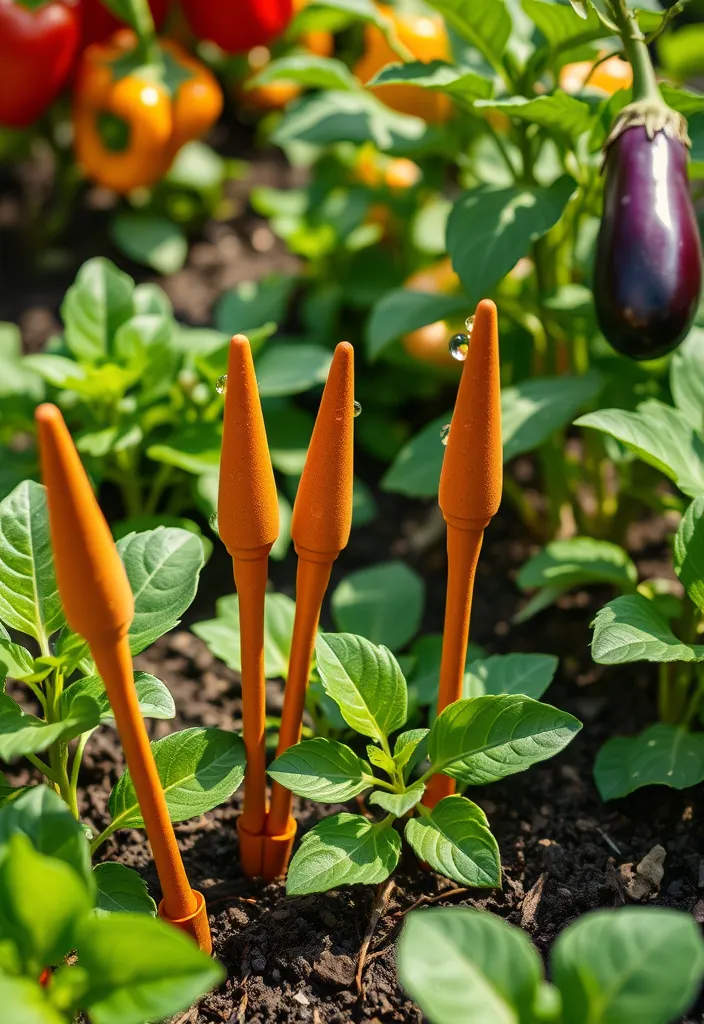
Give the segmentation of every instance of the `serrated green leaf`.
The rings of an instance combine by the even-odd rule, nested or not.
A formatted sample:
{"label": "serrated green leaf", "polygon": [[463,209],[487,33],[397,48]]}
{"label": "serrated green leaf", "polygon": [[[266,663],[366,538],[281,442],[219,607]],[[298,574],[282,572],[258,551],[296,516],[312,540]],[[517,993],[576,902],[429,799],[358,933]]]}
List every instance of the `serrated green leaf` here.
{"label": "serrated green leaf", "polygon": [[480,887],[492,887],[501,885],[501,865],[498,845],[489,827],[485,814],[476,804],[462,796],[455,795],[443,798],[428,814],[408,820],[405,830],[405,837],[421,861],[426,863],[436,870],[461,884]]}
{"label": "serrated green leaf", "polygon": [[661,785],[676,789],[683,789],[695,785],[704,780],[704,734],[690,732],[680,727],[658,722],[636,737],[616,737],[609,740],[599,749],[594,768],[594,778],[601,797],[606,800],[622,797],[644,786]]}
{"label": "serrated green leaf", "polygon": [[371,764],[390,774],[395,770],[395,764],[392,757],[379,747],[372,745],[368,745],[366,749],[367,756]]}
{"label": "serrated green leaf", "polygon": [[428,743],[430,760],[433,768],[469,785],[484,784],[527,769],[533,764],[551,757],[563,749],[583,726],[576,718],[551,706],[518,694],[508,695],[491,695],[462,700],[450,705],[438,716],[431,730]]}
{"label": "serrated green leaf", "polygon": [[427,748],[427,740],[430,730],[426,728],[415,728],[399,734],[396,739],[393,750],[394,761],[398,768],[404,769],[404,778],[408,778],[413,768],[426,756]]}
{"label": "serrated green leaf", "polygon": [[86,262],[80,269],[74,283],[67,291],[61,309],[67,347],[78,359],[91,364],[108,358],[115,333],[120,325],[133,315],[134,281],[104,257],[97,257]]}
{"label": "serrated green leaf", "polygon": [[82,825],[74,818],[66,804],[52,789],[45,785],[38,785],[27,789],[23,793],[0,809],[0,847],[6,845],[13,834],[22,833],[29,838],[35,850],[48,856],[63,861],[79,874],[90,891],[95,889],[88,842]]}
{"label": "serrated green leaf", "polygon": [[479,99],[487,99],[491,96],[493,87],[491,80],[465,68],[456,66],[441,60],[435,60],[427,62],[415,61],[403,64],[393,64],[385,66],[366,84],[370,87],[395,84],[404,84],[446,93],[454,98],[469,102]]}
{"label": "serrated green leaf", "polygon": [[[245,768],[245,747],[239,735],[214,728],[191,728],[169,735],[151,744],[159,777],[162,783],[171,820],[177,822],[205,813],[229,798],[242,782]],[[118,780],[110,796],[109,807],[113,822],[119,821],[119,827],[143,827],[142,815],[129,771],[127,769]]]}
{"label": "serrated green leaf", "polygon": [[[146,718],[163,719],[171,719],[175,717],[176,711],[174,702],[170,692],[163,682],[151,674],[144,672],[134,672],[134,683],[142,716]],[[75,701],[79,698],[85,696],[91,697],[98,705],[100,714],[100,721],[114,724],[114,717],[102,679],[97,675],[80,678],[66,688],[61,699],[62,716],[70,715]]]}
{"label": "serrated green leaf", "polygon": [[407,697],[405,681],[395,658],[386,648],[375,646],[364,638],[345,634],[324,634],[317,637],[316,648],[318,671],[326,692],[337,704],[347,724],[358,732],[381,742],[391,733],[403,726],[407,715]]}
{"label": "serrated green leaf", "polygon": [[24,481],[0,503],[0,618],[6,625],[29,635],[39,641],[44,641],[63,624],[63,613],[55,577],[45,492],[42,486],[32,481]]}
{"label": "serrated green leaf", "polygon": [[371,793],[368,803],[378,806],[397,817],[402,817],[420,802],[425,791],[425,784],[419,781],[408,787],[404,793],[393,793],[383,790],[377,790]]}
{"label": "serrated green leaf", "polygon": [[96,912],[100,915],[118,912],[147,914],[153,917],[157,916],[157,906],[149,894],[147,884],[138,872],[120,863],[108,862],[96,865],[94,872],[97,887]]}
{"label": "serrated green leaf", "polygon": [[421,577],[401,561],[380,564],[350,573],[336,588],[331,599],[332,613],[337,628],[342,632],[363,636],[375,644],[382,644],[395,651],[403,647],[415,634],[419,627],[425,600],[425,584]]}
{"label": "serrated green leaf", "polygon": [[279,755],[268,770],[268,774],[283,786],[297,795],[319,801],[332,803],[347,801],[372,786],[375,781],[370,766],[360,758],[345,744],[321,737],[316,737],[298,743]]}
{"label": "serrated green leaf", "polygon": [[[704,610],[704,494],[689,505],[680,523],[674,542],[674,568],[688,595],[700,610]],[[0,648],[0,659],[2,659],[2,653]]]}
{"label": "serrated green leaf", "polygon": [[626,1021],[636,1021],[640,1024],[665,1024],[681,1017],[696,998],[704,975],[704,945],[697,923],[688,915],[669,909],[627,907],[614,912],[602,911],[584,916],[559,936],[551,954],[551,974],[562,995],[564,1019],[573,1024],[619,1024]]}
{"label": "serrated green leaf", "polygon": [[[265,598],[264,647],[265,675],[270,679],[287,677],[296,603],[284,594],[267,594]],[[237,595],[229,595],[216,601],[216,618],[197,623],[192,626],[192,631],[206,643],[211,652],[236,672],[241,672],[241,641],[239,623],[239,607]]]}
{"label": "serrated green leaf", "polygon": [[504,655],[495,655],[472,663],[464,678],[464,697],[476,697],[488,694],[522,694],[539,701],[552,681],[558,666],[558,658],[552,655],[511,653]]}
{"label": "serrated green leaf", "polygon": [[177,625],[183,612],[189,607],[196,593],[199,575],[204,563],[203,547],[199,537],[189,531],[168,527],[160,527],[149,532],[131,534],[121,539],[117,545],[134,597],[135,614],[129,630],[130,650],[136,655],[159,637]]}
{"label": "serrated green leaf", "polygon": [[17,703],[5,694],[0,693],[0,759],[9,762],[21,756],[38,753],[60,739],[69,740],[96,727],[101,719],[98,704],[88,696],[78,698],[71,709],[71,713],[64,719],[50,723],[24,712]]}
{"label": "serrated green leaf", "polygon": [[324,819],[303,837],[300,848],[294,856],[288,870],[286,891],[289,896],[325,891],[341,886],[361,883],[374,884],[385,880],[396,867],[400,855],[401,839],[397,832],[388,825],[373,823],[363,816],[342,812]]}
{"label": "serrated green leaf", "polygon": [[486,110],[500,112],[510,117],[532,124],[536,124],[557,135],[565,135],[577,138],[592,126],[592,112],[588,104],[558,89],[553,94],[537,96],[531,99],[520,96],[494,100],[477,100],[474,106],[475,110]]}
{"label": "serrated green leaf", "polygon": [[704,645],[683,643],[675,636],[665,618],[652,601],[641,595],[637,594],[618,597],[599,610],[593,624],[593,634],[591,648],[593,660],[601,664],[620,664],[642,660],[660,662],[671,662],[676,661],[691,662],[704,660]]}
{"label": "serrated green leaf", "polygon": [[407,916],[398,948],[398,966],[401,983],[434,1024],[456,1024],[460,1021],[470,1021],[474,1024],[517,1024],[533,1020],[533,1009],[543,977],[542,963],[526,934],[492,914],[467,908],[431,908]]}

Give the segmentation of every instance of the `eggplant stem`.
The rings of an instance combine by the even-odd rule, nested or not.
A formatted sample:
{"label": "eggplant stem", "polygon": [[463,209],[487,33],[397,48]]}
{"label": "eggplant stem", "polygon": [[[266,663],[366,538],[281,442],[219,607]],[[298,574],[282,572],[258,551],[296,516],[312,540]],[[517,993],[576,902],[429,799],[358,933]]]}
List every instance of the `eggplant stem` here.
{"label": "eggplant stem", "polygon": [[638,24],[635,12],[628,8],[625,0],[615,0],[614,11],[619,34],[623,42],[624,50],[633,70],[633,91],[632,98],[634,102],[646,100],[663,105],[664,103],[657,82],[646,40]]}

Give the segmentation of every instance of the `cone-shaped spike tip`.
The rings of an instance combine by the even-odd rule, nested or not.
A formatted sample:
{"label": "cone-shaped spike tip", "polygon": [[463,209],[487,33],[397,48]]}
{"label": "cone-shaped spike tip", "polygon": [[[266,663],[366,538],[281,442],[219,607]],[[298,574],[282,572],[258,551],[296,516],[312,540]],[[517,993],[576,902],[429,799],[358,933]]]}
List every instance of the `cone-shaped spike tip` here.
{"label": "cone-shaped spike tip", "polygon": [[353,493],[354,348],[347,342],[341,342],[336,347],[315,424],[294,506],[291,533],[297,550],[335,557],[347,544],[351,530]]}
{"label": "cone-shaped spike tip", "polygon": [[92,643],[123,635],[129,627],[134,613],[132,592],[108,526],[98,504],[60,411],[55,405],[43,404],[36,410],[43,481],[46,485],[51,535],[58,585],[67,620],[72,629]]}
{"label": "cone-shaped spike tip", "polygon": [[218,527],[220,536],[231,555],[268,547],[277,539],[279,527],[278,501],[276,487],[268,446],[250,345],[246,337],[237,334],[230,343],[218,501]]}
{"label": "cone-shaped spike tip", "polygon": [[501,428],[500,378],[497,310],[493,301],[485,299],[478,303],[467,357],[464,365],[450,428],[440,481],[439,504],[447,521],[459,526],[465,524],[481,530],[497,512],[501,500],[503,471]]}

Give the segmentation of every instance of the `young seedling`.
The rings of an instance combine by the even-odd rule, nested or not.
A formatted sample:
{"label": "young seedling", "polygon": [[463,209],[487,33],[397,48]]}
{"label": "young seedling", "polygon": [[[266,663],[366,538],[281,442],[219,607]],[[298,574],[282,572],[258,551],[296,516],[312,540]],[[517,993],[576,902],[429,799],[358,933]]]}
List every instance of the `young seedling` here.
{"label": "young seedling", "polygon": [[[573,716],[521,694],[480,696],[456,701],[439,714],[432,727],[401,731],[407,720],[407,685],[398,663],[389,650],[351,634],[324,634],[318,637],[316,651],[318,671],[326,691],[351,729],[372,741],[367,747],[365,760],[340,741],[316,737],[291,747],[274,761],[269,771],[273,779],[299,796],[327,803],[346,801],[370,790],[369,805],[383,817],[343,812],[327,817],[306,834],[288,869],[287,892],[293,895],[327,890],[345,884],[382,882],[395,869],[401,852],[401,838],[394,825],[415,809],[416,813],[405,822],[404,835],[420,859],[434,869],[467,886],[500,886],[501,876],[499,850],[482,809],[462,795],[447,795],[430,810],[421,803],[429,781],[440,772],[465,786],[492,782],[522,770],[563,750],[582,726]],[[429,764],[417,778],[412,773],[427,757]]]}
{"label": "young seedling", "polygon": [[499,1021],[515,1024],[603,1024],[620,1021],[642,1024],[669,1024],[684,1015],[695,999],[704,978],[704,942],[691,915],[661,908],[627,908],[594,912],[579,919],[560,934],[550,954],[550,982],[546,981],[541,957],[524,932],[485,912],[461,908],[433,908],[409,914],[397,949],[399,981],[419,1005],[430,1024],[452,1024],[471,1020],[473,1024],[495,1024]]}
{"label": "young seedling", "polygon": [[[291,533],[298,557],[296,588],[296,606],[277,752],[281,754],[300,740],[305,700],[321,606],[329,581],[333,563],[348,541],[352,523],[353,473],[354,357],[352,345],[342,342],[337,346],[321,403],[294,506]],[[267,819],[267,838],[264,849],[263,874],[267,880],[286,872],[297,825],[291,815],[292,793],[275,781],[272,786],[271,803]]]}
{"label": "young seedling", "polygon": [[[157,919],[140,902],[130,908],[140,912],[124,913],[113,903],[114,912],[106,913],[99,903],[99,873],[91,870],[88,842],[83,829],[57,795],[39,786],[0,808],[0,997],[4,1021],[32,1024],[70,1024],[79,1020],[143,1023],[147,1020],[162,1020],[184,1009],[224,979],[221,966],[198,949],[189,938]],[[122,904],[126,909],[135,892],[129,888],[130,872],[120,864],[102,865],[102,872],[113,870],[123,882]]]}

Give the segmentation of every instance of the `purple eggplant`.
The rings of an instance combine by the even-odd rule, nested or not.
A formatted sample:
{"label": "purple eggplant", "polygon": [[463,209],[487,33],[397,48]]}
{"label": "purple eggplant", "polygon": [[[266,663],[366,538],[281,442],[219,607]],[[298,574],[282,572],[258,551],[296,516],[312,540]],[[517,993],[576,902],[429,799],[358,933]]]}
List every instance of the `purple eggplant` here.
{"label": "purple eggplant", "polygon": [[605,168],[606,174],[603,216],[599,233],[594,289],[598,320],[603,334],[616,351],[637,360],[652,359],[672,351],[689,331],[698,308],[702,279],[702,254],[698,227],[688,187],[686,144],[673,134],[659,129],[651,137],[642,123],[621,130],[608,145]]}

